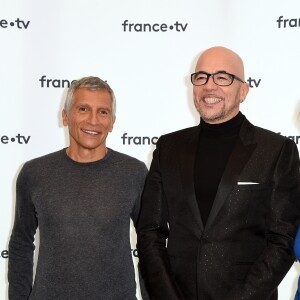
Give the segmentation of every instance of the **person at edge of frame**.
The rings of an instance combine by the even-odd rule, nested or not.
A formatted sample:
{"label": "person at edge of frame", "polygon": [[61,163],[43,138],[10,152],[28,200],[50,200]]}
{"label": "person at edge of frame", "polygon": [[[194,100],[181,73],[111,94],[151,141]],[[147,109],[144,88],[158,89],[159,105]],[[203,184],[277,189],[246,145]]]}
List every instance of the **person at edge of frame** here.
{"label": "person at edge of frame", "polygon": [[[300,257],[300,228],[299,226],[297,233],[294,244],[294,252],[297,260],[299,263]],[[298,279],[298,284],[297,289],[294,300],[300,300],[300,276]]]}

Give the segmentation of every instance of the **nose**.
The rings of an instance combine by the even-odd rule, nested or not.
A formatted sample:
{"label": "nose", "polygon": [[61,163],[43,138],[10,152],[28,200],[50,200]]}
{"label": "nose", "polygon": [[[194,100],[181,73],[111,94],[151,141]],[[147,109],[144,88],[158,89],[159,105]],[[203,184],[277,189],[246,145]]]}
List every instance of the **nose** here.
{"label": "nose", "polygon": [[215,83],[212,76],[209,76],[208,79],[207,83],[204,85],[204,88],[209,90],[214,89],[216,89],[218,87]]}
{"label": "nose", "polygon": [[97,125],[99,122],[99,120],[98,115],[96,111],[91,111],[89,114],[88,122],[93,125]]}

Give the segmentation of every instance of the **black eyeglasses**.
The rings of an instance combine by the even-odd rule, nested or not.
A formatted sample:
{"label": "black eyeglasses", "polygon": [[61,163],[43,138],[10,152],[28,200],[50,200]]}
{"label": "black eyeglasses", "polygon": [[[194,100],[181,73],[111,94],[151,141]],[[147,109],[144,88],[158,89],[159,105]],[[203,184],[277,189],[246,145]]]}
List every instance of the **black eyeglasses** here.
{"label": "black eyeglasses", "polygon": [[221,71],[214,73],[211,74],[203,71],[200,71],[195,73],[191,74],[191,81],[193,85],[198,86],[204,85],[208,82],[210,75],[213,79],[214,83],[220,86],[228,86],[232,84],[234,80],[235,79],[243,83],[246,83],[242,79],[233,74],[228,73],[225,71]]}

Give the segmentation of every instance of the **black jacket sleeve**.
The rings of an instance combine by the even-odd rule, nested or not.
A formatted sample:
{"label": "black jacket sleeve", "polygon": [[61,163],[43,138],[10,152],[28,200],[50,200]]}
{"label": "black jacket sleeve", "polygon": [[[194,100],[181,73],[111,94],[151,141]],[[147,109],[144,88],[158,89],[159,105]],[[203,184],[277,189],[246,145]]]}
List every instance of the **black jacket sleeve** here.
{"label": "black jacket sleeve", "polygon": [[140,268],[151,300],[157,300],[166,299],[179,300],[183,299],[180,291],[176,284],[174,277],[172,273],[167,253],[166,242],[169,233],[168,224],[168,214],[163,190],[159,159],[160,145],[160,140],[159,138],[156,149],[153,154],[153,158],[149,173],[147,177],[142,198],[142,206],[140,219],[138,225],[137,245],[140,261]]}

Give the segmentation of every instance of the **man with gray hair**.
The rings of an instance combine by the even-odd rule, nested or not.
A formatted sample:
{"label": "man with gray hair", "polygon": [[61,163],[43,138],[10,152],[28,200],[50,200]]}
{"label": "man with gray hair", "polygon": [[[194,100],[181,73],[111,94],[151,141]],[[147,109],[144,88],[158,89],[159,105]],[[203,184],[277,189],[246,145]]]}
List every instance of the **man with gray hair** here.
{"label": "man with gray hair", "polygon": [[[112,131],[115,120],[116,103],[113,91],[106,82],[96,77],[85,77],[71,84],[62,113],[63,123],[69,130],[70,146],[64,149],[26,162],[21,170],[17,180],[15,221],[9,244],[9,263],[8,267],[9,299],[51,300],[56,299],[73,300],[112,299],[129,300],[136,299],[136,285],[130,245],[130,217],[136,225],[140,209],[140,198],[147,170],[145,164],[132,157],[107,148],[106,141],[108,134]],[[38,261],[34,283],[33,274],[34,236],[39,226],[40,240]]]}

